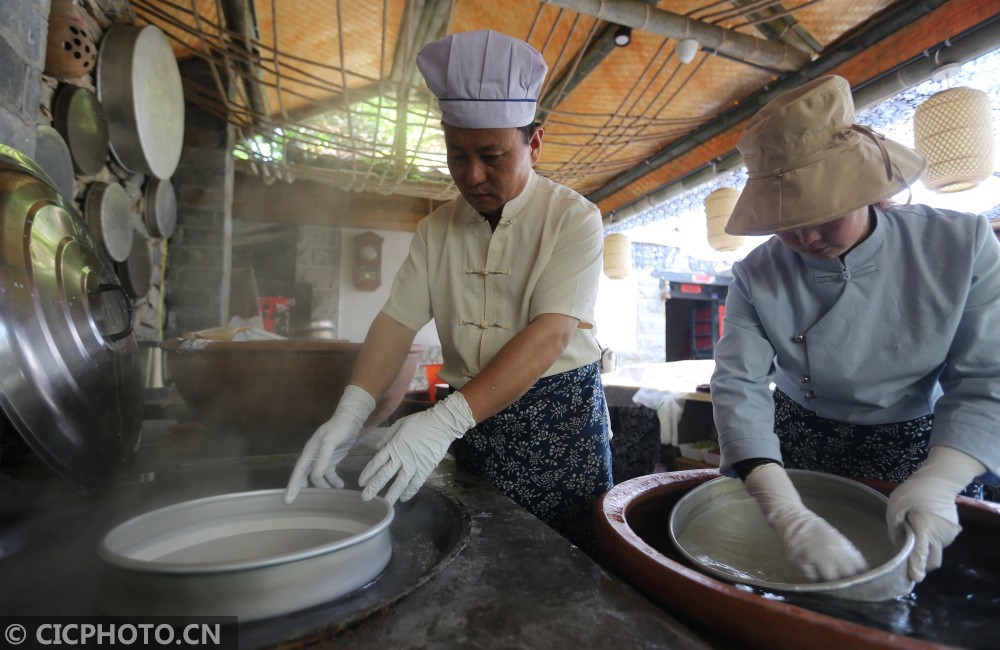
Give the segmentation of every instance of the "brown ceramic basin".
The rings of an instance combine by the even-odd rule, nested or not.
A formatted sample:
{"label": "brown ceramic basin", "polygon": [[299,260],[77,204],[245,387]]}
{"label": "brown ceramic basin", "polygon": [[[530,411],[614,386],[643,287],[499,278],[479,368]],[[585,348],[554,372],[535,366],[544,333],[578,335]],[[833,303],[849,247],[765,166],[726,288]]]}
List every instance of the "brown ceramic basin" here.
{"label": "brown ceramic basin", "polygon": [[[267,439],[273,443],[271,451],[298,451],[314,430],[331,416],[342,393],[350,378],[362,344],[324,340],[199,341],[195,345],[182,339],[171,339],[162,343],[168,370],[187,406],[196,419],[210,427],[243,432],[248,438]],[[377,426],[393,413],[402,400],[414,375],[423,346],[414,344],[400,373],[376,407],[366,426]]]}
{"label": "brown ceramic basin", "polygon": [[[851,650],[866,649],[924,649],[949,647],[901,634],[896,634],[807,609],[782,600],[763,597],[746,588],[741,588],[706,575],[688,565],[672,550],[667,529],[671,511],[680,498],[697,486],[720,475],[717,470],[694,470],[642,476],[616,485],[603,496],[595,510],[596,535],[603,561],[648,597],[666,609],[684,614],[714,632],[754,647],[767,648]],[[964,532],[946,552],[946,558],[967,555],[972,548],[992,548],[1000,531],[1000,504],[958,497],[959,513]],[[862,481],[884,493],[890,492],[894,484],[882,482]]]}

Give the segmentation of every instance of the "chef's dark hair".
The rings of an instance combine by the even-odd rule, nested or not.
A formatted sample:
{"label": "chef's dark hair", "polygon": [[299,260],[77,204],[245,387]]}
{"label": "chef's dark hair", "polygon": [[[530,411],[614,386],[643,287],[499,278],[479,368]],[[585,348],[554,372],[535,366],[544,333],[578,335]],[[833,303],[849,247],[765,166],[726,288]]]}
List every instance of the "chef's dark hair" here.
{"label": "chef's dark hair", "polygon": [[516,127],[519,132],[521,133],[525,144],[529,144],[532,136],[535,130],[539,126],[535,121],[529,124],[521,127]]}

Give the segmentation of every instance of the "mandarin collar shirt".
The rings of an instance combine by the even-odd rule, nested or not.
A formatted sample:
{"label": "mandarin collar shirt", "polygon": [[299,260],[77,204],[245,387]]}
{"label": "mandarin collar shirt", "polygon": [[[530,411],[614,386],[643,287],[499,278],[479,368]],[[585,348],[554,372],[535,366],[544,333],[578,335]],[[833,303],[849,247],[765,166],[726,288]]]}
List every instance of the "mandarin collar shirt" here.
{"label": "mandarin collar shirt", "polygon": [[596,361],[601,355],[592,330],[603,251],[603,226],[599,209],[576,192],[531,172],[523,192],[505,205],[496,230],[461,197],[440,207],[419,223],[407,257],[396,276],[383,312],[415,332],[433,318],[445,358],[439,377],[453,387],[461,387],[484,368],[506,343],[538,316],[547,313],[564,314],[580,321],[565,352],[542,376],[565,372]]}
{"label": "mandarin collar shirt", "polygon": [[935,413],[930,445],[945,444],[981,460],[994,474],[1000,471],[1000,245],[985,218],[917,205],[875,209],[875,228],[868,238],[841,259],[822,261],[802,256],[773,237],[735,265],[726,304],[724,334],[717,345],[711,391],[726,473],[737,461],[759,457],[781,459],[769,386],[771,382],[799,404],[825,418],[857,424],[880,424],[899,422]]}

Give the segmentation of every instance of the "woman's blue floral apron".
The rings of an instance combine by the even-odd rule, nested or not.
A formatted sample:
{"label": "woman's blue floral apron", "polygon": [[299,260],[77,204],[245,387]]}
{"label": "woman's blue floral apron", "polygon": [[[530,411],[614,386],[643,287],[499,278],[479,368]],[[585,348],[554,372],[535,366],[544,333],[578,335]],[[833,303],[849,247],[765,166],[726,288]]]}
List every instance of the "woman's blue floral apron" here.
{"label": "woman's blue floral apron", "polygon": [[[921,466],[927,457],[929,440],[933,422],[933,414],[902,422],[873,425],[857,425],[822,417],[801,406],[780,390],[774,390],[775,431],[779,438],[783,463],[786,468],[826,472],[847,477],[902,482]],[[976,498],[983,498],[983,485],[974,482],[961,494]]]}

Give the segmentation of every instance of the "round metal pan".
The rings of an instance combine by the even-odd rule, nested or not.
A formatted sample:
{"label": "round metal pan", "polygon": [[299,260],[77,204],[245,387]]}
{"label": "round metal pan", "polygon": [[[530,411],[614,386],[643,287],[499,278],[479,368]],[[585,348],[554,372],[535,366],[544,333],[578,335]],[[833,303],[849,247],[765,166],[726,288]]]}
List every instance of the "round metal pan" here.
{"label": "round metal pan", "polygon": [[144,191],[144,221],[151,237],[169,239],[173,232],[176,224],[177,202],[174,189],[169,179],[152,178],[148,181]]}
{"label": "round metal pan", "polygon": [[147,237],[135,232],[132,240],[131,249],[127,259],[116,264],[117,272],[128,295],[134,299],[142,298],[148,294],[152,286],[152,264]]}
{"label": "round metal pan", "polygon": [[107,614],[118,616],[238,616],[241,622],[285,614],[332,601],[376,580],[388,566],[392,551],[389,527],[394,515],[393,507],[381,497],[365,502],[357,490],[303,489],[291,505],[283,503],[284,490],[268,490],[220,495],[176,504],[131,519],[107,532],[97,550],[106,567],[98,595],[98,607]]}
{"label": "round metal pan", "polygon": [[739,479],[719,478],[696,487],[679,500],[670,515],[669,526],[671,540],[680,553],[701,570],[724,580],[776,591],[794,592],[864,601],[883,601],[909,594],[915,585],[908,577],[907,560],[915,544],[912,531],[908,530],[902,543],[894,544],[890,539],[885,519],[888,499],[873,489],[855,481],[832,475],[801,470],[787,470],[806,506],[847,536],[864,556],[871,569],[857,576],[830,582],[812,582],[782,552],[782,544]]}
{"label": "round metal pan", "polygon": [[162,179],[170,178],[177,168],[182,150],[184,126],[184,105],[182,84],[177,62],[166,36],[160,29],[152,25],[142,26],[120,24],[109,28],[102,42],[97,67],[98,96],[108,117],[111,150],[117,160],[129,172],[139,172]]}
{"label": "round metal pan", "polygon": [[95,93],[79,86],[67,85],[57,92],[53,108],[55,126],[68,145],[74,168],[78,174],[91,175],[98,173],[105,165],[109,140],[107,121],[102,107]]}
{"label": "round metal pan", "polygon": [[131,201],[123,187],[116,183],[93,182],[88,187],[84,201],[85,219],[111,259],[117,262],[124,262],[131,253],[134,236],[134,228],[132,224],[132,210]]}
{"label": "round metal pan", "polygon": [[73,200],[75,192],[75,176],[72,156],[66,142],[56,129],[47,125],[40,125],[37,129],[36,151],[35,160],[54,183],[55,187],[63,197],[69,201]]}

